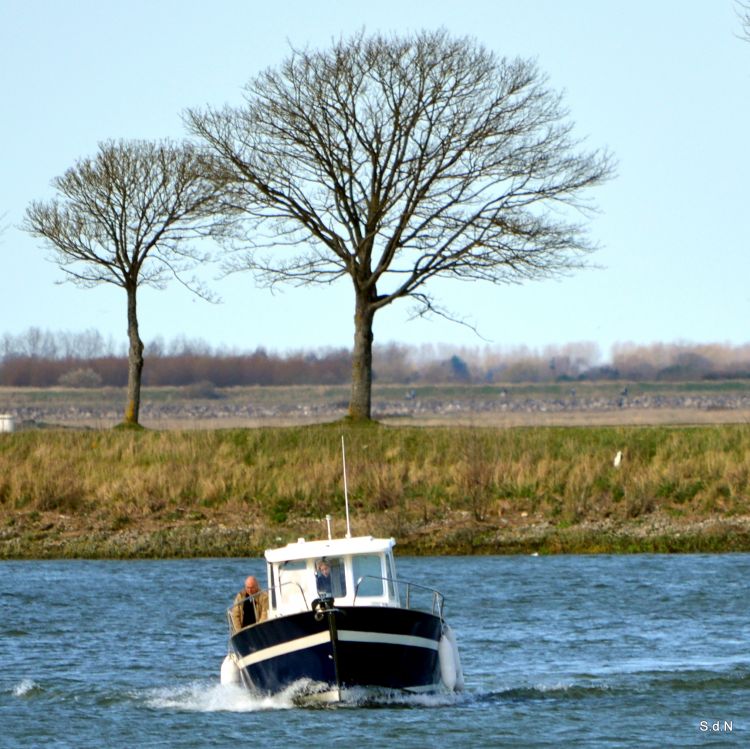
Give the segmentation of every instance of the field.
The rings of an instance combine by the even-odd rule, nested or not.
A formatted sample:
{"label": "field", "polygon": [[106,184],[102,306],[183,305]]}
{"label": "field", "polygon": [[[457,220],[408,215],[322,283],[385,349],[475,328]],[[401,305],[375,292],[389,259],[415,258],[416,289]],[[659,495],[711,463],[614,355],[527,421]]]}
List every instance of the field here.
{"label": "field", "polygon": [[[0,394],[0,412],[13,411],[20,429],[14,434],[0,434],[0,558],[80,556],[103,557],[257,555],[268,545],[325,534],[325,515],[332,514],[337,532],[343,532],[344,507],[340,444],[345,435],[354,533],[394,535],[403,553],[515,553],[750,550],[750,433],[745,386],[628,386],[618,385],[550,387],[379,389],[375,408],[393,408],[377,425],[355,428],[335,419],[344,414],[346,390],[335,388],[244,389],[240,392],[188,394],[178,389],[145,393],[151,414],[142,432],[108,428],[117,422],[119,391],[20,391]],[[624,455],[619,467],[612,463],[618,450]]]}
{"label": "field", "polygon": [[[373,391],[374,416],[382,423],[396,425],[480,425],[491,426],[697,424],[750,423],[750,381],[711,381],[692,383],[643,383],[597,382],[509,385],[375,385]],[[144,388],[141,423],[151,429],[194,429],[308,424],[334,421],[345,416],[349,393],[347,386],[309,386],[216,388],[209,384],[181,387]],[[31,427],[45,425],[108,428],[120,423],[125,401],[124,389],[111,388],[93,389],[55,388],[0,388],[0,413],[12,413],[19,426]]]}

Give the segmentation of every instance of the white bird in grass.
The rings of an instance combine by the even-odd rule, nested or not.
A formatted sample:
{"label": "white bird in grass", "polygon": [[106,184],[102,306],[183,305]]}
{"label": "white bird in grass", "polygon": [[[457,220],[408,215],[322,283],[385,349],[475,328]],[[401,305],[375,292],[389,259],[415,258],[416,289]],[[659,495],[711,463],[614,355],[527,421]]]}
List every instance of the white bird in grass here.
{"label": "white bird in grass", "polygon": [[623,455],[622,451],[618,451],[615,456],[613,462],[614,467],[619,467],[622,461]]}

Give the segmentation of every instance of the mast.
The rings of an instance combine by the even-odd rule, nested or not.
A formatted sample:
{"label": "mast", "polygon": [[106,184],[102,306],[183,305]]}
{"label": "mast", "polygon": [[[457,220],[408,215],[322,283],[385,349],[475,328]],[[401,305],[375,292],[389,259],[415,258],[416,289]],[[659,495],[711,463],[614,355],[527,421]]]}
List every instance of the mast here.
{"label": "mast", "polygon": [[343,472],[345,502],[346,520],[346,538],[351,538],[350,518],[349,511],[348,490],[347,479],[346,462],[345,443],[344,436],[342,433],[341,440],[342,450]]}

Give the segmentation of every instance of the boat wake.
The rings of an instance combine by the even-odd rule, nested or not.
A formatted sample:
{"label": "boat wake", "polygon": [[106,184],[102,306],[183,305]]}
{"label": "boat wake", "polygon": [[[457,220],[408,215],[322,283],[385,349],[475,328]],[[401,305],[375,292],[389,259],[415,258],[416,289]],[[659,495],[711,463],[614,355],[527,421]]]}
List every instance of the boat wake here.
{"label": "boat wake", "polygon": [[271,696],[256,695],[239,685],[223,685],[212,682],[197,682],[182,686],[160,688],[149,690],[145,697],[146,704],[154,710],[180,710],[188,712],[254,712],[295,708],[294,693],[290,690]]}
{"label": "boat wake", "polygon": [[580,682],[563,682],[548,684],[541,684],[520,686],[488,692],[480,695],[476,695],[475,700],[483,702],[493,702],[497,701],[504,702],[546,700],[570,700],[585,699],[595,696],[609,695],[616,691],[614,687],[606,683]]}
{"label": "boat wake", "polygon": [[305,680],[300,680],[278,694],[268,696],[255,694],[241,685],[224,685],[213,682],[196,682],[188,685],[153,689],[139,695],[152,710],[179,710],[189,712],[253,712],[299,708],[339,709],[343,708],[410,707],[443,707],[458,704],[466,698],[461,693],[411,694],[402,691],[382,690],[374,691],[363,688],[343,689],[341,702],[332,703],[325,698],[330,686]]}
{"label": "boat wake", "polygon": [[134,702],[158,711],[201,713],[223,712],[244,713],[304,708],[333,709],[341,708],[414,707],[443,707],[462,703],[470,697],[465,693],[446,693],[412,694],[397,690],[374,690],[357,687],[342,690],[342,702],[332,703],[327,697],[331,686],[305,679],[296,682],[278,694],[261,696],[240,685],[223,685],[213,681],[195,681],[184,685],[123,690],[93,685],[89,685],[71,696],[70,690],[49,689],[30,678],[23,678],[7,691],[14,697],[20,699],[42,698],[53,702],[71,699],[86,701],[96,705]]}
{"label": "boat wake", "polygon": [[443,692],[419,694],[410,693],[399,690],[390,690],[384,689],[375,691],[363,688],[342,689],[343,701],[333,706],[340,707],[376,708],[381,707],[424,707],[433,708],[444,707],[459,704],[466,700],[466,692]]}

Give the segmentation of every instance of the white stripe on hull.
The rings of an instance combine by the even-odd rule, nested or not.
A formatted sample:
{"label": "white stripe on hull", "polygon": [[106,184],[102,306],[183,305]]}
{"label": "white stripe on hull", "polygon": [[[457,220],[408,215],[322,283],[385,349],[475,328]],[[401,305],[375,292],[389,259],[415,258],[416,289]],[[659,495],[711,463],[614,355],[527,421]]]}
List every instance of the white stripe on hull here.
{"label": "white stripe on hull", "polygon": [[431,639],[423,637],[390,633],[357,631],[349,630],[338,630],[338,637],[340,641],[395,645],[425,648],[438,651],[438,643]]}
{"label": "white stripe on hull", "polygon": [[272,658],[288,654],[319,645],[330,642],[330,632],[326,630],[319,633],[306,636],[266,648],[247,655],[239,659],[239,666],[243,668],[256,663]]}
{"label": "white stripe on hull", "polygon": [[[350,630],[338,630],[338,641],[417,647],[438,651],[438,643],[431,639],[417,636],[375,632],[366,632]],[[330,635],[329,630],[320,632],[266,648],[247,655],[239,659],[238,666],[242,668],[273,658],[289,654],[330,642]]]}

